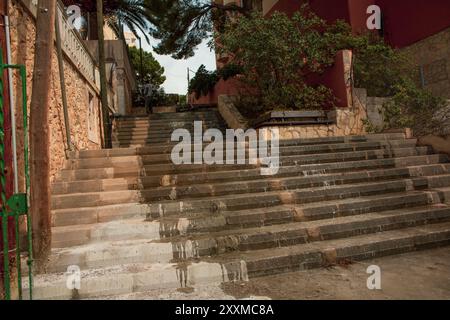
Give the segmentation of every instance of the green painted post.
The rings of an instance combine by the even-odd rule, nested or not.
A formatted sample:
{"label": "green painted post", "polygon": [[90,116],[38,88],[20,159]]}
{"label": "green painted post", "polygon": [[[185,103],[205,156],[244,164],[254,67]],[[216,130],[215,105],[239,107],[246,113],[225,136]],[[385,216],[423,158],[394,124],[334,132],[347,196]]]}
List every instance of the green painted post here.
{"label": "green painted post", "polygon": [[28,258],[27,263],[28,267],[29,287],[29,294],[30,300],[32,300],[33,286],[33,282],[32,265],[33,261],[32,240],[32,226],[31,215],[28,210],[30,202],[29,200],[30,190],[29,160],[28,128],[27,98],[26,69],[23,65],[19,67],[22,81],[22,107],[23,117],[24,139],[24,168],[26,192],[25,196],[26,208],[27,230],[28,252]]}

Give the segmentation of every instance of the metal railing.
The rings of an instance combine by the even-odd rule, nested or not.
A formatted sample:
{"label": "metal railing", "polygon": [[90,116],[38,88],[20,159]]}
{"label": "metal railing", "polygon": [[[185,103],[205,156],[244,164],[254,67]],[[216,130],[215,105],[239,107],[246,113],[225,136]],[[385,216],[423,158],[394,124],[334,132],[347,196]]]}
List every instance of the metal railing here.
{"label": "metal railing", "polygon": [[[0,158],[1,207],[0,211],[2,240],[3,249],[0,255],[3,259],[3,279],[4,295],[6,300],[12,299],[11,288],[11,274],[12,269],[10,265],[11,253],[15,254],[15,260],[17,272],[17,278],[18,298],[23,299],[21,260],[21,237],[19,228],[21,215],[26,217],[27,232],[27,247],[28,283],[29,298],[32,299],[33,278],[32,273],[32,265],[33,261],[32,244],[31,216],[29,212],[28,198],[30,187],[28,141],[27,97],[26,74],[25,66],[21,65],[13,65],[3,64],[2,52],[0,48]],[[7,180],[5,168],[5,151],[4,113],[3,76],[5,69],[14,70],[19,70],[21,79],[22,89],[22,104],[24,144],[23,148],[24,156],[25,193],[18,193],[14,194],[8,199],[6,190]],[[12,222],[14,224],[15,244],[13,249],[10,250],[9,227]]]}

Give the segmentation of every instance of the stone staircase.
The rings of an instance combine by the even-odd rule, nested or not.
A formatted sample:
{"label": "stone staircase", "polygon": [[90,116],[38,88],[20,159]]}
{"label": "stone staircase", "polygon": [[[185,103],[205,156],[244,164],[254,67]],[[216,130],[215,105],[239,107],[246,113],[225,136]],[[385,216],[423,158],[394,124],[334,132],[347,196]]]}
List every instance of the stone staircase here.
{"label": "stone staircase", "polygon": [[[53,247],[47,273],[35,276],[34,288],[35,298],[55,299],[86,298],[114,296],[165,288],[193,287],[204,284],[248,279],[260,276],[326,266],[450,244],[450,162],[447,156],[433,153],[429,147],[416,146],[416,139],[408,139],[402,134],[391,134],[288,140],[280,141],[280,169],[275,176],[262,176],[257,165],[173,165],[169,155],[175,143],[170,141],[172,129],[183,127],[192,130],[193,120],[204,120],[204,127],[226,128],[216,110],[205,110],[197,112],[153,115],[149,118],[133,118],[121,120],[116,135],[115,148],[110,150],[80,151],[74,155],[53,185]],[[66,287],[67,276],[65,272],[71,264],[81,268],[81,289],[76,293]]]}

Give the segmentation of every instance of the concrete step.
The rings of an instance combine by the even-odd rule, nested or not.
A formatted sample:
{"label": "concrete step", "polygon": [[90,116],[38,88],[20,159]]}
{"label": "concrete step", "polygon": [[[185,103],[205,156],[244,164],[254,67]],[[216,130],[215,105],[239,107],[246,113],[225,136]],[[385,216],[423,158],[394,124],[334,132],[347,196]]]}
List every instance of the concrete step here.
{"label": "concrete step", "polygon": [[118,122],[140,121],[151,120],[149,121],[166,120],[170,120],[174,121],[186,119],[194,119],[217,118],[221,118],[220,113],[218,112],[197,112],[193,113],[158,113],[152,114],[146,117],[136,117],[134,118],[130,117],[126,117],[118,119]]}
{"label": "concrete step", "polygon": [[117,141],[118,145],[116,146],[121,147],[128,147],[132,145],[136,145],[140,144],[141,145],[162,144],[174,144],[178,143],[176,142],[171,141],[171,137],[172,136],[168,135],[167,136],[159,137],[152,137],[151,139],[141,138],[133,138],[121,139]]}
{"label": "concrete step", "polygon": [[132,121],[128,122],[122,122],[117,125],[118,130],[136,128],[151,128],[174,129],[187,127],[189,128],[193,127],[195,121],[201,121],[203,127],[213,128],[220,127],[224,126],[224,122],[218,119],[187,119],[185,120],[177,120],[173,121],[169,120],[144,121],[136,122]]}
{"label": "concrete step", "polygon": [[173,186],[136,190],[126,190],[78,193],[58,195],[53,195],[52,200],[52,207],[55,209],[65,208],[69,205],[85,207],[90,206],[129,202],[150,202],[191,198],[197,198],[219,196],[233,194],[254,193],[272,191],[280,191],[313,187],[330,186],[341,185],[350,183],[369,182],[385,180],[401,179],[413,177],[420,175],[437,175],[450,174],[450,164],[444,165],[432,165],[421,168],[405,168],[385,169],[362,172],[351,172],[335,174],[316,175],[296,177],[270,179],[270,178],[254,180],[209,184],[193,184],[189,185],[172,187]]}
{"label": "concrete step", "polygon": [[[279,154],[283,156],[301,155],[330,153],[360,151],[397,148],[412,148],[416,146],[416,140],[413,139],[409,140],[396,140],[388,142],[374,142],[346,143],[329,145],[293,146],[283,146],[279,148]],[[66,162],[65,169],[85,169],[89,168],[122,167],[139,164],[140,165],[147,164],[168,163],[172,162],[171,153],[161,153],[157,154],[122,156],[111,157],[91,158],[71,159]],[[247,155],[249,151],[257,152],[257,149],[253,148],[235,146],[234,151],[235,159],[238,151],[244,149]],[[192,152],[191,160],[193,161],[195,156],[202,155],[202,151],[198,152],[193,148],[191,148]],[[224,148],[223,153],[226,157],[226,148]]]}
{"label": "concrete step", "polygon": [[[401,140],[405,139],[405,134],[392,133],[390,134],[379,134],[360,136],[327,137],[321,138],[293,139],[282,140],[278,141],[280,146],[293,146],[322,145],[345,143],[371,142],[375,141],[387,143],[393,140]],[[132,148],[121,148],[97,150],[87,150],[75,151],[70,153],[70,158],[90,158],[113,157],[118,156],[141,155],[159,153],[171,153],[173,146],[177,144],[176,142],[168,144],[158,144],[146,147]],[[203,144],[207,145],[208,143]]]}
{"label": "concrete step", "polygon": [[[207,258],[189,263],[136,263],[83,271],[81,275],[81,287],[77,294],[82,298],[86,298],[102,295],[112,295],[166,288],[176,288],[211,283],[217,283],[240,280],[246,280],[260,276],[281,273],[337,264],[343,261],[354,261],[407,252],[450,244],[450,223],[444,222],[395,230],[362,235],[349,238],[314,242],[278,248],[273,248],[243,252],[236,252],[224,254],[217,257]],[[36,275],[34,282],[34,294],[36,299],[71,299],[73,292],[66,287],[67,275],[63,273]],[[24,277],[23,282],[27,287],[27,281]]]}
{"label": "concrete step", "polygon": [[187,112],[167,113],[156,113],[149,115],[149,118],[153,120],[154,119],[172,119],[172,114],[175,118],[182,117],[180,118],[187,117],[197,117],[213,116],[220,117],[220,112],[216,109],[213,109],[209,110],[195,111]]}
{"label": "concrete step", "polygon": [[417,191],[382,194],[337,200],[322,201],[318,203],[312,203],[293,205],[284,205],[262,208],[238,210],[230,212],[225,212],[213,216],[205,214],[189,218],[182,216],[165,217],[155,220],[160,223],[160,237],[165,238],[180,235],[188,235],[200,233],[251,228],[272,225],[334,218],[344,216],[358,215],[367,213],[429,205],[433,204],[437,205],[450,201],[450,188],[442,188],[437,191],[430,192],[424,191]]}
{"label": "concrete step", "polygon": [[207,119],[212,118],[221,119],[220,112],[197,112],[195,113],[164,113],[152,114],[148,116],[144,117],[126,117],[118,119],[119,124],[120,123],[138,121],[152,121],[165,120],[174,121],[183,120],[190,119],[188,120],[195,119]]}
{"label": "concrete step", "polygon": [[[155,127],[149,126],[151,127],[135,128],[120,128],[114,133],[113,137],[117,139],[124,139],[132,137],[150,136],[158,134],[162,136],[162,135],[170,137],[176,129],[184,129],[188,130],[192,135],[194,131],[194,126],[186,126],[179,128],[173,128]],[[222,132],[225,133],[227,129],[225,125],[220,126],[216,126],[212,128],[218,129]],[[204,126],[203,130],[211,128],[207,126]]]}
{"label": "concrete step", "polygon": [[[445,195],[439,198],[437,190],[433,193],[425,191],[411,191],[405,192],[328,201],[299,205],[283,205],[266,208],[261,208],[222,213],[221,215],[207,215],[191,218],[187,218],[183,216],[157,219],[152,221],[144,221],[144,217],[81,225],[53,227],[52,248],[68,247],[104,241],[110,241],[140,239],[157,240],[183,235],[190,236],[198,234],[228,230],[242,230],[242,232],[249,228],[259,228],[273,225],[327,219],[400,209],[432,205],[438,205],[445,200]],[[446,199],[450,201],[450,195]]]}
{"label": "concrete step", "polygon": [[304,245],[303,244],[275,249],[267,249],[244,252],[236,252],[205,260],[210,263],[224,261],[225,267],[236,260],[245,261],[247,277],[252,278],[266,275],[333,265],[346,262],[358,261],[396,254],[442,246],[450,244],[450,222],[440,223],[382,232],[341,239],[315,242]]}
{"label": "concrete step", "polygon": [[50,258],[50,266],[47,272],[63,272],[71,265],[76,265],[83,269],[88,269],[133,263],[167,263],[214,256],[234,251],[246,251],[289,246],[327,240],[337,239],[422,225],[450,221],[450,206],[430,206],[403,210],[387,211],[380,213],[371,213],[362,215],[342,217],[325,220],[269,226],[238,231],[219,232],[187,237],[184,236],[166,239],[162,241],[152,241],[148,239],[108,242],[104,242],[69,248],[53,249]]}
{"label": "concrete step", "polygon": [[400,179],[392,181],[370,182],[311,188],[281,191],[234,195],[218,196],[201,199],[186,199],[175,201],[162,201],[155,203],[149,208],[151,213],[148,218],[155,218],[184,215],[187,219],[207,213],[217,215],[224,212],[257,208],[271,207],[279,205],[302,204],[336,199],[353,198],[357,197],[398,192],[410,191],[419,189],[436,188],[446,187],[450,186],[450,175],[440,175],[434,176],[406,179]]}
{"label": "concrete step", "polygon": [[187,199],[176,201],[164,201],[153,203],[131,203],[108,205],[100,205],[89,207],[77,207],[52,210],[52,220],[53,226],[61,226],[79,224],[87,224],[110,221],[127,218],[140,217],[144,216],[148,219],[155,219],[172,216],[177,217],[192,218],[202,216],[206,214],[218,215],[227,212],[241,210],[272,207],[282,205],[302,204],[329,200],[360,197],[365,196],[386,194],[420,189],[450,186],[450,175],[445,175],[369,183],[350,184],[330,187],[319,187],[302,190],[279,191],[236,195],[218,196],[201,199]]}
{"label": "concrete step", "polygon": [[[232,168],[228,165],[216,171],[203,171],[193,170],[187,173],[163,174],[146,171],[141,168],[131,166],[124,168],[108,168],[65,170],[61,171],[56,178],[55,185],[62,181],[66,184],[73,184],[79,181],[84,181],[88,183],[93,180],[110,179],[140,179],[143,187],[158,186],[181,185],[193,183],[225,181],[248,178],[252,179],[265,178],[268,176],[262,176],[260,168],[250,168],[244,169],[240,164],[237,170]],[[425,155],[423,156],[412,156],[392,158],[328,163],[300,165],[296,166],[280,166],[278,173],[273,177],[323,174],[327,173],[365,170],[380,168],[390,168],[421,165],[426,164],[448,163],[448,156],[444,155]]]}
{"label": "concrete step", "polygon": [[[139,177],[86,180],[82,180],[62,182],[55,182],[52,186],[52,194],[56,195],[59,194],[126,190],[131,190],[144,189],[154,187],[184,186],[194,184],[234,182],[253,180],[260,180],[268,177],[261,175],[260,169],[250,169],[238,171],[224,171],[203,173],[190,173],[175,175]],[[418,171],[417,175],[428,175],[429,170],[442,173],[446,172],[448,166],[445,156],[435,155],[422,156],[399,158],[394,164],[393,159],[369,160],[362,162],[347,162],[345,167],[340,163],[335,163],[334,166],[326,164],[321,164],[320,167],[312,166],[289,166],[281,167],[276,175],[270,178],[281,177],[293,177],[319,175],[324,175],[330,173],[344,173],[350,171],[356,172],[361,170],[386,169],[412,167],[407,170],[413,170]]]}
{"label": "concrete step", "polygon": [[184,114],[174,113],[158,114],[154,114],[147,117],[132,118],[128,118],[118,119],[118,123],[140,122],[141,121],[157,122],[160,121],[172,121],[176,122],[177,121],[194,120],[215,119],[222,120],[220,113],[216,112],[209,112],[211,113],[206,113]]}
{"label": "concrete step", "polygon": [[[69,181],[75,179],[81,180],[108,177],[127,177],[136,176],[137,173],[148,176],[153,175],[164,175],[191,172],[209,172],[233,170],[243,170],[262,167],[258,165],[248,164],[248,159],[246,159],[246,164],[215,164],[211,165],[203,164],[184,164],[178,165],[171,163],[161,163],[145,165],[140,165],[138,160],[134,165],[131,163],[125,167],[111,167],[96,169],[90,169],[62,170],[59,174],[56,181]],[[281,155],[279,158],[279,166],[290,166],[294,165],[298,166],[316,163],[331,163],[375,159],[427,155],[431,153],[431,149],[428,147],[401,148],[370,150],[346,152],[341,152],[321,154],[312,154],[285,156]],[[264,163],[264,158],[260,158],[261,163]]]}

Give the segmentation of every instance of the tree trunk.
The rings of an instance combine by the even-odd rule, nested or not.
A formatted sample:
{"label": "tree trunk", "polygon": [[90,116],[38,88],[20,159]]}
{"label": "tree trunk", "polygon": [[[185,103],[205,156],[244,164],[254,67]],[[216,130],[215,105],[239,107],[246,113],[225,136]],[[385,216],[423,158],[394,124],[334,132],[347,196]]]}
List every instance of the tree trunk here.
{"label": "tree trunk", "polygon": [[104,23],[103,18],[103,0],[96,0],[97,10],[97,21],[98,43],[99,64],[101,93],[102,112],[103,124],[103,135],[104,133],[103,146],[105,148],[111,148],[111,137],[109,123],[110,119],[109,119],[108,96],[107,97],[108,91],[106,73],[106,64],[105,53],[104,36],[103,27]]}
{"label": "tree trunk", "polygon": [[39,269],[44,266],[51,249],[51,227],[50,192],[49,131],[48,120],[49,122],[50,78],[52,70],[52,63],[56,4],[56,0],[39,0],[37,13],[36,32],[34,65],[31,102],[30,109],[30,158],[31,168],[30,172],[31,182],[31,206],[33,237],[33,247],[36,260],[36,267]]}

